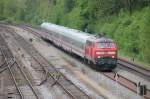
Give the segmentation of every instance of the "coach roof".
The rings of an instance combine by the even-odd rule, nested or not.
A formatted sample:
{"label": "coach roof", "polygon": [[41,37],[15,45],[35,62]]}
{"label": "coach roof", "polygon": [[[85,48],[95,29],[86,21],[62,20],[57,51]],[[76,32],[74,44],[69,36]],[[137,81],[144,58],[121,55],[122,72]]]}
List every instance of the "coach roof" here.
{"label": "coach roof", "polygon": [[89,34],[85,32],[80,31],[75,29],[71,29],[67,27],[61,26],[60,26],[53,24],[45,22],[45,23],[42,24],[41,27],[46,28],[48,30],[55,31],[55,33],[58,33],[71,38],[79,41],[85,43],[88,38],[94,37],[94,35]]}

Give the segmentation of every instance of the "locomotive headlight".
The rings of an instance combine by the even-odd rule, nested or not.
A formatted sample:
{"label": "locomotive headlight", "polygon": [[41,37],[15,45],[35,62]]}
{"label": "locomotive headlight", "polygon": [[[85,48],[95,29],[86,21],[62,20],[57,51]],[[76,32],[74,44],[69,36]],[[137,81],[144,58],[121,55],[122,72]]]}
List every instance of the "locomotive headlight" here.
{"label": "locomotive headlight", "polygon": [[98,56],[98,58],[101,58],[101,56]]}
{"label": "locomotive headlight", "polygon": [[108,54],[116,54],[116,52],[108,52]]}

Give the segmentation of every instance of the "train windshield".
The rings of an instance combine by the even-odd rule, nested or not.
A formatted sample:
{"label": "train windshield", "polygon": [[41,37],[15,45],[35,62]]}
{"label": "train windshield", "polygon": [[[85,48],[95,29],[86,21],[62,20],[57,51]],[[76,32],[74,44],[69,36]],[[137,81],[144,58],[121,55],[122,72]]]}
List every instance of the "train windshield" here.
{"label": "train windshield", "polygon": [[98,48],[111,48],[115,47],[115,44],[112,42],[99,42],[98,44]]}

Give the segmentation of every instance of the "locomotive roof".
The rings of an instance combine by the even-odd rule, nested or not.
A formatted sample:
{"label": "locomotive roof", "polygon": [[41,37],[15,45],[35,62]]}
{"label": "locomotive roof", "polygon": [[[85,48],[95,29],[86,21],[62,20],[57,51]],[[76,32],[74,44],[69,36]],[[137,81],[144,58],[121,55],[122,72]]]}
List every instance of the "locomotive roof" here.
{"label": "locomotive roof", "polygon": [[106,37],[102,37],[98,39],[97,38],[96,42],[115,42],[111,39]]}

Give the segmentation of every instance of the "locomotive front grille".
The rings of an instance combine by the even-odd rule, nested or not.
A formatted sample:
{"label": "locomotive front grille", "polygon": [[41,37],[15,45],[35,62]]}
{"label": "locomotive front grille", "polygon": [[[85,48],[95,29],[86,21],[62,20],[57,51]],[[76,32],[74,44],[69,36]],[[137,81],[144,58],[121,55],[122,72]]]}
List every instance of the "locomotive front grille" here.
{"label": "locomotive front grille", "polygon": [[96,61],[97,64],[102,65],[106,64],[115,65],[117,64],[117,59],[115,58],[108,57],[104,57],[102,58],[97,58]]}

